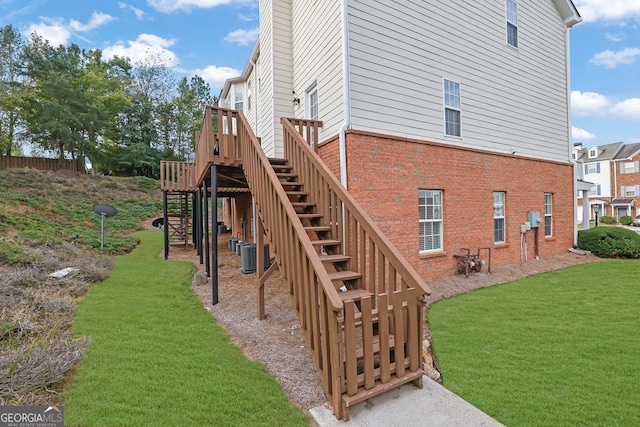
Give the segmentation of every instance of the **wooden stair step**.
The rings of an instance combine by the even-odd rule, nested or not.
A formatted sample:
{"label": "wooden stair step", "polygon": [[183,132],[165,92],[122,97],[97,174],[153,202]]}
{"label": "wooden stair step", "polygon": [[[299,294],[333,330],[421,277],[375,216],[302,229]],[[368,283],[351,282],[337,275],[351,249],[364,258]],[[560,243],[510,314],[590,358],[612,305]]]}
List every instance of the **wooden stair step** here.
{"label": "wooden stair step", "polygon": [[[332,272],[327,273],[332,281],[345,281],[358,279],[362,277],[360,273],[348,270]],[[346,299],[361,298],[365,296],[369,296],[374,295],[370,292],[362,289],[356,289],[352,290],[348,290],[340,293],[344,301],[343,294],[352,295]]]}
{"label": "wooden stair step", "polygon": [[288,163],[288,159],[284,158],[269,158],[268,160],[272,165],[277,164],[284,164]]}
{"label": "wooden stair step", "polygon": [[317,206],[315,202],[291,202],[295,209],[295,207],[300,207],[305,208]]}
{"label": "wooden stair step", "polygon": [[311,243],[315,246],[336,246],[341,244],[341,240],[328,239],[324,239],[322,240],[311,240],[313,241]]}
{"label": "wooden stair step", "polygon": [[342,301],[357,300],[374,295],[370,292],[363,289],[354,289],[352,290],[348,290],[344,292],[338,292],[339,295]]}
{"label": "wooden stair step", "polygon": [[280,181],[280,182],[283,187],[288,186],[302,186],[303,184],[303,183],[296,181]]}
{"label": "wooden stair step", "polygon": [[[375,335],[372,340],[373,348],[373,355],[380,353],[380,335]],[[389,334],[388,339],[389,337],[389,349],[393,349],[395,346],[395,338],[393,334]],[[364,353],[362,345],[356,348],[356,358],[361,359]]]}
{"label": "wooden stair step", "polygon": [[331,226],[305,226],[304,229],[308,232],[328,232],[332,230]]}
{"label": "wooden stair step", "polygon": [[309,194],[308,192],[300,191],[285,191],[287,195],[292,196],[308,196]]}
{"label": "wooden stair step", "polygon": [[333,254],[329,255],[320,255],[320,258],[321,262],[330,262],[334,263],[341,262],[345,262],[350,261],[351,257],[347,255],[336,254]]}
{"label": "wooden stair step", "polygon": [[286,172],[277,172],[276,170],[276,176],[279,178],[293,178],[298,177],[298,174],[294,173]]}
{"label": "wooden stair step", "polygon": [[300,219],[312,219],[323,218],[324,216],[324,214],[318,213],[299,213],[297,214]]}

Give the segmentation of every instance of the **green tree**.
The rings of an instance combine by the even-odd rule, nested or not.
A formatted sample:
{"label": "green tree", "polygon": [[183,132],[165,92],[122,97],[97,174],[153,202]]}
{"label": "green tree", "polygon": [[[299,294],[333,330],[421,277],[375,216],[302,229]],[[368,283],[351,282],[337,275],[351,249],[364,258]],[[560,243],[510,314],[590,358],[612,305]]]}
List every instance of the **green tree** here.
{"label": "green tree", "polygon": [[21,70],[22,66],[21,58],[25,47],[25,43],[17,29],[10,24],[0,30],[0,154],[10,156],[13,150],[19,148],[16,132],[22,121],[21,111],[24,89],[24,83]]}
{"label": "green tree", "polygon": [[85,105],[84,94],[78,81],[80,77],[82,63],[81,52],[77,45],[72,44],[68,49],[61,45],[55,48],[34,33],[30,43],[25,49],[26,74],[29,79],[30,90],[26,94],[24,99],[26,107],[26,125],[32,140],[45,150],[57,151],[61,164],[67,153],[74,157],[83,150],[81,132],[83,128],[80,113]]}

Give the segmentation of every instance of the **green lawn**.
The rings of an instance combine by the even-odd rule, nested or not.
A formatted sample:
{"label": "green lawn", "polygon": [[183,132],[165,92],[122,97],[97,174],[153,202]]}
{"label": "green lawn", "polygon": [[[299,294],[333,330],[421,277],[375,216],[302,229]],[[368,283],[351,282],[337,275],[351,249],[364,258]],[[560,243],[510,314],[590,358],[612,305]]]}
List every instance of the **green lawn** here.
{"label": "green lawn", "polygon": [[136,233],[143,243],[130,254],[117,258],[114,272],[108,280],[93,287],[79,306],[73,327],[74,333],[91,337],[91,345],[81,361],[64,399],[66,426],[198,426],[309,425],[310,420],[300,409],[290,403],[274,378],[260,365],[247,359],[231,341],[223,329],[205,309],[189,287],[194,268],[191,263],[164,261],[158,256],[162,247],[162,233],[156,230]]}
{"label": "green lawn", "polygon": [[434,349],[443,374],[444,386],[508,426],[623,426],[640,425],[640,262],[620,260],[586,264],[479,290],[434,304],[429,311],[429,320],[432,331]]}

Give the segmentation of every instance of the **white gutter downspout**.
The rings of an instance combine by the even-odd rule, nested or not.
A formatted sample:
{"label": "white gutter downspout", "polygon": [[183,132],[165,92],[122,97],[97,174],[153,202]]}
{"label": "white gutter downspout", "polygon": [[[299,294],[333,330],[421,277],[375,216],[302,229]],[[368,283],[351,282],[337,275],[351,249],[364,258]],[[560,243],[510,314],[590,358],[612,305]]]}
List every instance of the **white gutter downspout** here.
{"label": "white gutter downspout", "polygon": [[339,131],[339,148],[340,170],[341,184],[348,189],[346,149],[346,137],[345,132],[351,125],[350,79],[349,37],[348,24],[348,0],[342,0],[342,30],[343,28],[342,43],[343,71],[343,96],[344,122]]}

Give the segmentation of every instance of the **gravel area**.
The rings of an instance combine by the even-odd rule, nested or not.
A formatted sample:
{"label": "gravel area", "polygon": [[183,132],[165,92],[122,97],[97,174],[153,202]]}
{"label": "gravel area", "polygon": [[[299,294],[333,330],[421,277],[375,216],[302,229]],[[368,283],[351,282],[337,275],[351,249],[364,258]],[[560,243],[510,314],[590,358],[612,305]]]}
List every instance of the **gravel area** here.
{"label": "gravel area", "polygon": [[[326,402],[319,377],[316,371],[287,292],[286,286],[278,270],[267,282],[265,288],[266,320],[257,320],[256,276],[240,273],[241,258],[227,248],[227,235],[220,235],[219,240],[219,303],[211,306],[211,282],[204,272],[204,265],[200,265],[195,250],[176,247],[170,249],[170,259],[195,262],[198,270],[193,282],[193,289],[209,312],[224,326],[234,341],[248,357],[262,364],[278,381],[292,402],[307,411]],[[479,288],[507,282],[528,276],[599,260],[591,254],[580,255],[568,252],[562,255],[505,266],[495,267],[490,272],[471,273],[468,279],[463,275],[451,276],[428,283],[432,290],[432,295],[428,297],[428,304]],[[425,338],[430,339],[428,325],[425,329]]]}

